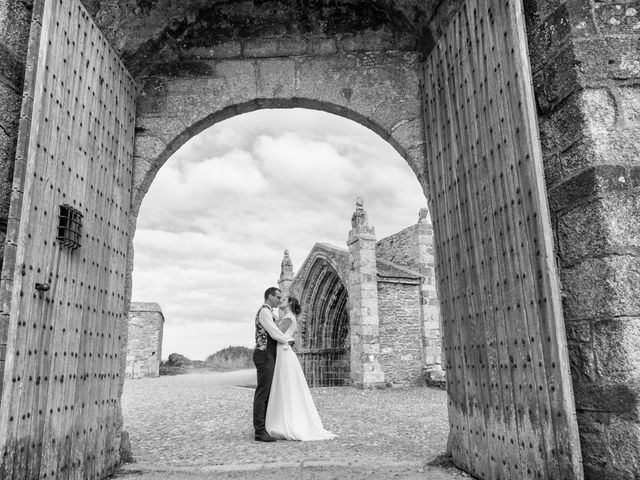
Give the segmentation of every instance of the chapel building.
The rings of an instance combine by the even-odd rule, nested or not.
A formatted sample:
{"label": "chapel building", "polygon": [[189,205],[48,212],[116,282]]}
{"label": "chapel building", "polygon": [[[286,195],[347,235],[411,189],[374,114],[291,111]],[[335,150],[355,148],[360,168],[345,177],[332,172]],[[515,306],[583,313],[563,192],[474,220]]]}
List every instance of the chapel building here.
{"label": "chapel building", "polygon": [[285,250],[278,284],[284,295],[291,294],[300,300],[303,311],[299,317],[296,335],[296,348],[310,386],[354,385],[358,387],[383,387],[442,379],[439,307],[435,284],[433,244],[433,232],[427,209],[421,209],[417,223],[376,242],[374,228],[369,226],[363,200],[358,198],[346,248],[323,243],[316,243],[295,275],[288,250]]}

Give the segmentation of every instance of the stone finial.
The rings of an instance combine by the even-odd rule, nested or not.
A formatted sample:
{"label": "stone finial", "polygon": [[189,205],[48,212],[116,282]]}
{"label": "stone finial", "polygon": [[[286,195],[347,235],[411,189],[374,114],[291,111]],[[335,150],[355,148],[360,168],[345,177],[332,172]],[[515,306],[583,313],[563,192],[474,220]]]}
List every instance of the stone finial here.
{"label": "stone finial", "polygon": [[286,276],[292,276],[293,274],[293,267],[291,259],[289,255],[289,252],[286,248],[284,251],[284,255],[283,259],[281,263],[281,278],[285,277]]}
{"label": "stone finial", "polygon": [[364,201],[362,197],[357,197],[356,202],[356,207],[355,211],[352,216],[351,222],[352,224],[352,229],[357,227],[362,226],[368,227],[368,218],[367,213],[364,208]]}
{"label": "stone finial", "polygon": [[430,223],[429,215],[429,211],[428,208],[422,208],[419,210],[418,223]]}

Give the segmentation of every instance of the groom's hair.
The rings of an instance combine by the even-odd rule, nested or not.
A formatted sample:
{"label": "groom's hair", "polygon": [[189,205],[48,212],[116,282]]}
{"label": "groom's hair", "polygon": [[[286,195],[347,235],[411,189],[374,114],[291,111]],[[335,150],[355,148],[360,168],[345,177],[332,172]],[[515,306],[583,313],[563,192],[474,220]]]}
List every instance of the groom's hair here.
{"label": "groom's hair", "polygon": [[275,293],[280,291],[280,289],[276,287],[269,287],[264,293],[264,300],[267,300],[269,296],[274,295]]}

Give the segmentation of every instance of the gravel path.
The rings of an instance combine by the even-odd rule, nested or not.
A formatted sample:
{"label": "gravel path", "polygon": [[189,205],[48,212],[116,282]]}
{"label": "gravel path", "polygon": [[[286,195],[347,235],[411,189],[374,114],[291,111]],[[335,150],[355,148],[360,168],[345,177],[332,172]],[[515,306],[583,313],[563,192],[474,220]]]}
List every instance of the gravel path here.
{"label": "gravel path", "polygon": [[[334,468],[342,469],[352,467],[354,472],[379,466],[387,470],[410,471],[424,478],[425,465],[445,451],[448,428],[446,409],[446,391],[421,387],[412,387],[365,391],[349,387],[313,388],[312,394],[325,427],[339,435],[335,440],[319,442],[300,442],[280,441],[269,444],[254,441],[251,421],[253,390],[251,386],[255,384],[255,369],[232,372],[201,372],[177,376],[126,381],[122,401],[125,430],[129,431],[135,463],[126,468],[131,473],[146,469],[174,473],[166,478],[189,478],[190,473],[215,469],[217,478],[226,471],[230,478],[251,478],[251,471],[282,470],[303,468],[310,475],[316,470],[327,474]],[[165,478],[158,475],[149,478]]]}

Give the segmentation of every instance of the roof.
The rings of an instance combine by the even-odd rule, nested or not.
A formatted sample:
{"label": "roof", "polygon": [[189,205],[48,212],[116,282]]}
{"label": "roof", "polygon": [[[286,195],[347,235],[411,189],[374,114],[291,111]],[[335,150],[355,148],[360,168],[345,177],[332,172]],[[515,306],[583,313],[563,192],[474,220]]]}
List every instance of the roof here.
{"label": "roof", "polygon": [[[414,270],[380,258],[376,258],[377,273],[379,277],[393,279],[410,279],[419,280],[421,277],[420,273]],[[324,250],[331,253],[333,257],[338,257],[340,262],[343,263],[348,264],[348,250],[325,243],[316,243],[314,249]]]}

